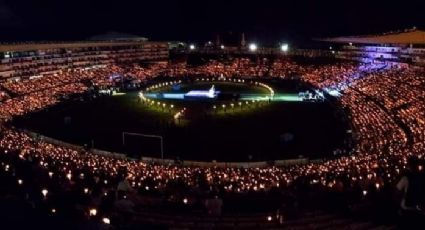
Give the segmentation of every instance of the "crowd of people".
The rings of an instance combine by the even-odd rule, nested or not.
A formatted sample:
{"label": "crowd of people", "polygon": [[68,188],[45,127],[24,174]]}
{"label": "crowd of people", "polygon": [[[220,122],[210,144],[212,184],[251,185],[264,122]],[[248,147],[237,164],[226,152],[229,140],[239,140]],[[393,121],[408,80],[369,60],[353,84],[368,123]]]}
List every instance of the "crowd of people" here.
{"label": "crowd of people", "polygon": [[424,101],[425,97],[425,80],[422,78],[424,73],[422,69],[415,69],[394,69],[377,73],[372,73],[356,82],[353,88],[359,93],[369,98],[395,123],[404,134],[403,138],[396,138],[397,136],[386,139],[395,140],[400,140],[405,143],[405,148],[410,152],[415,155],[423,154],[425,138],[424,134],[425,126],[424,120],[425,110],[425,105]]}
{"label": "crowd of people", "polygon": [[[315,66],[311,65],[301,65],[287,59],[270,61],[264,59],[254,62],[242,58],[226,62],[211,61],[204,65],[189,67],[183,64],[157,64],[149,67],[133,66],[111,66],[87,70],[73,70],[42,78],[17,82],[6,82],[1,84],[4,91],[13,96],[0,101],[0,115],[3,122],[0,141],[2,170],[14,171],[17,183],[28,183],[20,177],[18,165],[28,161],[40,168],[43,178],[56,178],[65,189],[77,188],[88,194],[92,194],[91,201],[86,207],[100,206],[95,201],[112,190],[129,196],[137,191],[142,194],[169,194],[178,185],[184,192],[178,192],[170,197],[188,204],[195,201],[194,190],[205,197],[214,194],[266,192],[276,189],[289,189],[301,181],[307,185],[324,190],[353,192],[359,199],[394,184],[405,172],[409,156],[423,159],[425,152],[425,81],[423,69],[409,68],[378,69],[373,71],[361,71],[358,63],[338,63]],[[229,77],[238,76],[262,77],[273,76],[286,78],[295,74],[299,75],[300,79],[322,89],[337,85],[342,82],[351,82],[341,93],[339,100],[348,113],[353,127],[352,133],[355,145],[350,154],[342,157],[307,164],[284,167],[253,168],[215,167],[205,168],[174,165],[157,164],[129,159],[118,159],[111,156],[96,155],[85,149],[74,149],[49,143],[41,139],[13,128],[6,122],[14,117],[47,107],[60,102],[59,96],[85,92],[88,88],[86,82],[105,86],[113,84],[113,75],[126,76],[143,81],[158,76],[180,77],[190,75],[223,76]],[[50,188],[47,182],[38,185],[39,193],[48,198],[54,188]],[[143,202],[132,196],[131,202]]]}
{"label": "crowd of people", "polygon": [[0,102],[5,100],[11,97],[9,95],[7,92],[0,90]]}

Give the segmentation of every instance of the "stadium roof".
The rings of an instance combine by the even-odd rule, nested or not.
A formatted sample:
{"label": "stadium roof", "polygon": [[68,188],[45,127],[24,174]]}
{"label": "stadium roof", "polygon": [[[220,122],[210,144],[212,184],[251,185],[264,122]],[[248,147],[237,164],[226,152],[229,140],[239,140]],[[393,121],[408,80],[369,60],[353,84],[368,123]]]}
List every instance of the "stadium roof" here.
{"label": "stadium roof", "polygon": [[98,35],[90,37],[89,40],[104,41],[147,41],[148,39],[148,38],[135,35],[132,34],[122,33],[112,31],[105,34]]}
{"label": "stadium roof", "polygon": [[77,48],[92,47],[115,46],[119,46],[134,45],[146,43],[161,43],[159,42],[133,41],[80,41],[78,42],[62,42],[40,43],[29,43],[7,44],[0,44],[0,52],[12,52],[10,51],[18,52],[22,51],[43,50],[47,49],[70,48]]}
{"label": "stadium roof", "polygon": [[425,31],[413,29],[414,30],[408,30],[400,32],[381,34],[383,35],[378,35],[356,36],[338,37],[330,38],[316,39],[322,41],[340,43],[346,43],[369,44],[425,44]]}

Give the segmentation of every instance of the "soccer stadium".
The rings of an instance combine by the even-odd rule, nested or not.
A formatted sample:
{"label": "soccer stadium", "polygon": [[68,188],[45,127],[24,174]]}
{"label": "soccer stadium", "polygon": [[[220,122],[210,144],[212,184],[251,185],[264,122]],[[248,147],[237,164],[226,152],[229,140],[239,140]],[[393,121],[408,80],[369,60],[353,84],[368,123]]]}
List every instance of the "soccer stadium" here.
{"label": "soccer stadium", "polygon": [[243,33],[237,33],[237,43],[218,39],[204,43],[155,41],[142,37],[119,34],[95,36],[88,40],[68,41],[4,42],[0,44],[0,195],[0,209],[3,229],[313,229],[424,229],[425,225],[425,31],[415,28],[367,35],[331,36],[310,39],[321,48],[292,47],[290,43],[268,46],[252,41]]}

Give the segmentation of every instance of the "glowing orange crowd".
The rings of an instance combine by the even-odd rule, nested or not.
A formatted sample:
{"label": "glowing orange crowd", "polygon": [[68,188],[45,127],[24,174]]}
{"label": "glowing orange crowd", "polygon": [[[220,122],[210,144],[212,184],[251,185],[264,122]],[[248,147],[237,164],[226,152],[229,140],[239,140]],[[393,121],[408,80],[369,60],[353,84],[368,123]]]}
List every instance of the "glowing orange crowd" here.
{"label": "glowing orange crowd", "polygon": [[[35,161],[47,171],[60,175],[71,180],[83,169],[104,181],[115,181],[120,168],[127,168],[127,179],[133,187],[148,190],[164,190],[175,181],[181,181],[189,187],[199,187],[203,178],[211,190],[220,189],[230,192],[267,191],[272,188],[289,187],[295,181],[303,178],[313,185],[319,185],[328,189],[360,187],[365,194],[370,187],[379,190],[384,184],[394,182],[406,165],[408,156],[415,155],[422,158],[424,154],[425,132],[425,89],[424,69],[389,69],[366,74],[343,91],[339,100],[349,113],[355,145],[350,155],[320,162],[284,167],[253,168],[213,167],[206,168],[171,165],[162,165],[127,159],[117,159],[111,156],[102,156],[96,155],[87,150],[76,150],[39,140],[13,128],[3,128],[0,147],[6,155],[11,154],[18,155],[21,161]],[[193,67],[189,67],[183,64],[156,64],[151,67],[131,66],[122,67],[112,66],[98,69],[66,71],[57,75],[19,82],[9,82],[1,84],[4,90],[12,98],[4,99],[0,105],[0,116],[5,121],[32,111],[45,108],[60,102],[57,96],[84,92],[88,87],[82,81],[89,80],[100,85],[112,84],[108,77],[116,73],[142,80],[164,75],[176,77],[190,75],[264,77],[268,76],[287,77],[297,73],[302,80],[321,88],[336,84],[349,78],[359,66],[353,63],[343,63],[319,65],[301,65],[289,60],[260,60],[254,63],[246,59],[237,59],[229,62],[211,61],[204,65]]]}

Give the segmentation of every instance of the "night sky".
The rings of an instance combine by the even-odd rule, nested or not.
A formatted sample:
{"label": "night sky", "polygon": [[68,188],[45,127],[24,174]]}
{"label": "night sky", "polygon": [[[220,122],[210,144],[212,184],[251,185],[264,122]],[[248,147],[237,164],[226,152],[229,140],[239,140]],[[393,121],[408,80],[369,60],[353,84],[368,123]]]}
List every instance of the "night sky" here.
{"label": "night sky", "polygon": [[147,37],[153,40],[178,40],[196,42],[211,40],[215,39],[216,34],[220,34],[224,40],[239,36],[240,32],[245,32],[247,40],[268,44],[272,44],[283,40],[295,43],[308,40],[313,37],[322,37],[342,35],[353,35],[385,32],[417,26],[420,30],[425,28],[425,0],[384,1],[380,0],[343,0],[337,1],[315,0],[264,0],[260,1],[240,0],[166,0],[144,1],[117,0],[113,1],[99,0],[0,0],[0,40],[7,41],[20,40],[81,40],[93,35],[101,34],[111,31],[134,34]]}

